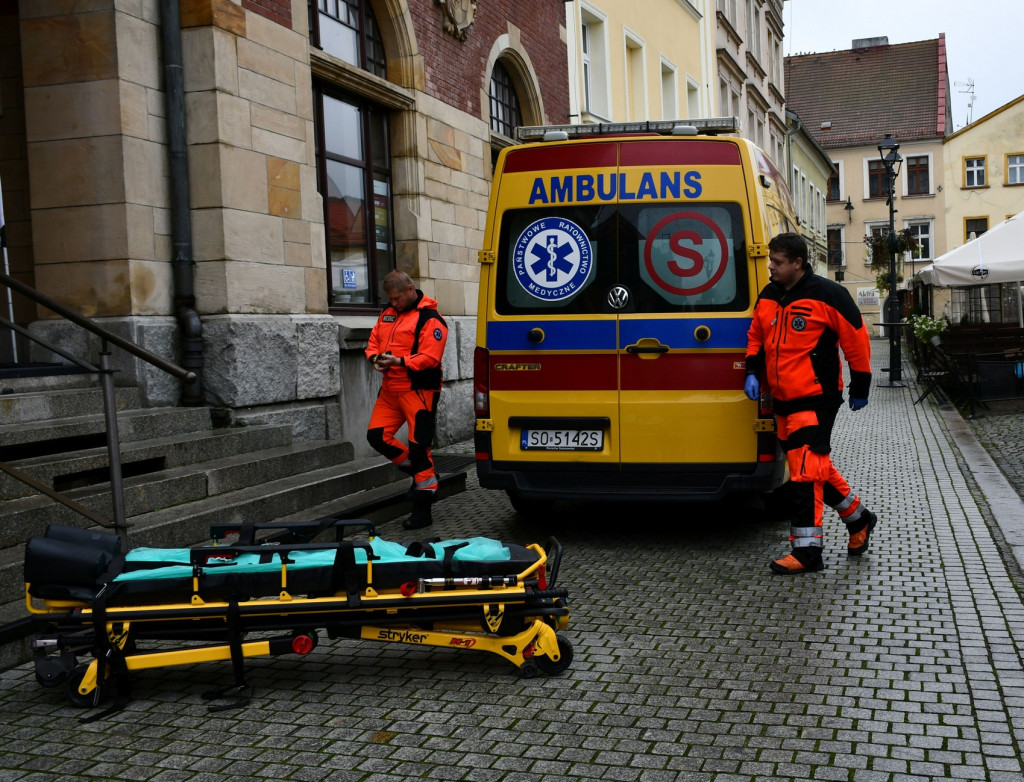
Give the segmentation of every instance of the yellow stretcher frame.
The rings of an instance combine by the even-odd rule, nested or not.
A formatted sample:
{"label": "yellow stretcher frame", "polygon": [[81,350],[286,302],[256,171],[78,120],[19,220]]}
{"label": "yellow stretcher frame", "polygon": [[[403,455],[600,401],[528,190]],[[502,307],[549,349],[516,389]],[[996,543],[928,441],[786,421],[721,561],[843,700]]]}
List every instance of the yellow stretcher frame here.
{"label": "yellow stretcher frame", "polygon": [[[32,639],[37,658],[36,678],[45,687],[65,686],[70,703],[83,707],[98,705],[107,694],[111,680],[133,672],[216,661],[233,661],[236,684],[203,697],[226,698],[227,691],[248,688],[242,673],[243,659],[288,653],[309,654],[318,644],[317,630],[326,629],[332,637],[488,652],[508,661],[525,677],[562,674],[572,662],[572,645],[555,633],[568,627],[569,613],[566,590],[554,588],[562,547],[552,537],[550,553],[537,543],[526,546],[538,558],[521,572],[500,577],[416,579],[398,588],[374,588],[372,559],[366,563],[366,586],[356,594],[336,593],[330,596],[302,597],[288,592],[288,563],[282,563],[278,596],[236,602],[203,600],[199,575],[193,578],[193,593],[189,601],[97,607],[86,601],[40,599],[31,595],[31,584],[26,583],[26,607],[35,620],[50,629]],[[158,637],[195,641],[197,636],[222,631],[229,639],[175,650],[139,650],[133,642]],[[246,635],[286,630],[286,635],[249,640]],[[77,666],[77,656],[92,653],[90,662]],[[247,697],[227,706],[211,707],[214,711],[245,704]]]}

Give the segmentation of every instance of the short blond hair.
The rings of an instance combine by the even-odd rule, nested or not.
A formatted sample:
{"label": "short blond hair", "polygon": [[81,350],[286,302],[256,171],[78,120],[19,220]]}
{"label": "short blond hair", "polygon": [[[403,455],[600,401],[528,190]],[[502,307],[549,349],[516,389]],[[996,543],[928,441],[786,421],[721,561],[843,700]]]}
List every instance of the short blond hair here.
{"label": "short blond hair", "polygon": [[412,279],[407,273],[400,270],[393,270],[386,274],[383,280],[383,287],[385,291],[404,290],[415,285]]}

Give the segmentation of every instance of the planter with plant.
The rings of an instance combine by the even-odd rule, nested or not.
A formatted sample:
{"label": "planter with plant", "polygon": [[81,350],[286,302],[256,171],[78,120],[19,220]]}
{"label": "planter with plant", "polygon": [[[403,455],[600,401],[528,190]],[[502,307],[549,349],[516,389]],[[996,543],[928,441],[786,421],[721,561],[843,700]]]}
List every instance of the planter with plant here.
{"label": "planter with plant", "polygon": [[946,326],[945,320],[937,319],[924,314],[913,314],[908,317],[907,321],[911,326],[916,339],[923,343],[927,343],[932,342],[939,337]]}

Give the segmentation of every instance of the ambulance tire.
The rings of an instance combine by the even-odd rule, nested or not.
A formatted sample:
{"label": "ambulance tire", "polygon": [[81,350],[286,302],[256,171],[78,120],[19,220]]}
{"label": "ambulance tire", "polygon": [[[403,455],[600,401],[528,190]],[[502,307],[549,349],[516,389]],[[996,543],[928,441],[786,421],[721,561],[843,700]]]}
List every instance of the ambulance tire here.
{"label": "ambulance tire", "polygon": [[554,504],[554,500],[538,500],[524,499],[514,490],[507,490],[506,493],[513,508],[523,520],[529,520],[543,519],[551,515],[553,510]]}

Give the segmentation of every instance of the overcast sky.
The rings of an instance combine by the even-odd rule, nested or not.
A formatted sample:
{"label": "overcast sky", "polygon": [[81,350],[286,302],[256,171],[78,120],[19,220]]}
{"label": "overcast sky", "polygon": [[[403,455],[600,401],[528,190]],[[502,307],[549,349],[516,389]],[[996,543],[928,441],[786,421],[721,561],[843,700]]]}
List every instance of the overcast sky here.
{"label": "overcast sky", "polygon": [[[954,131],[967,125],[969,113],[972,120],[977,120],[1024,93],[1024,58],[1021,54],[1024,2],[1020,0],[973,0],[969,2],[945,0],[784,0],[785,55],[850,49],[853,39],[887,36],[891,44],[933,39],[945,32]],[[974,104],[969,111],[966,82],[974,82]]]}

